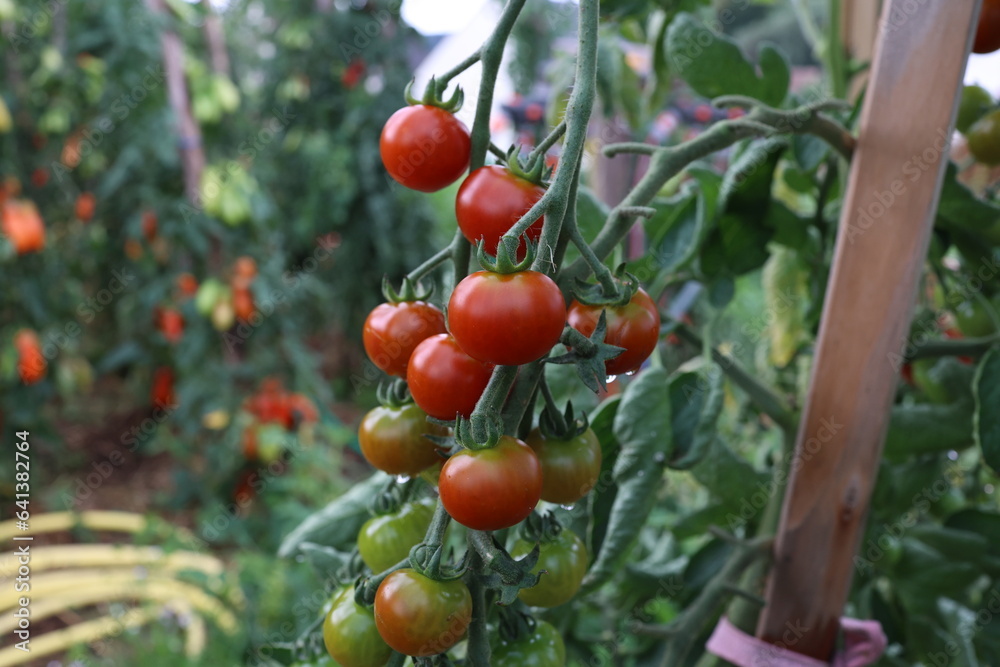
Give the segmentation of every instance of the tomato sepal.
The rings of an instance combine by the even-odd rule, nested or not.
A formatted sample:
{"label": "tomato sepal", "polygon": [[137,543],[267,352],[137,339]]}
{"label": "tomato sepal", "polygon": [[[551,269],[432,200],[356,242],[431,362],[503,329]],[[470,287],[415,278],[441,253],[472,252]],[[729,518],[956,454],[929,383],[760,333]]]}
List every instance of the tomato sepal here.
{"label": "tomato sepal", "polygon": [[524,257],[520,262],[516,260],[518,248],[521,243],[520,239],[505,235],[500,238],[497,247],[497,254],[493,259],[485,250],[485,241],[481,238],[477,243],[477,259],[480,265],[485,271],[505,275],[522,272],[530,269],[536,254],[536,245],[526,240],[526,249]]}
{"label": "tomato sepal", "polygon": [[639,281],[637,277],[625,270],[626,264],[622,263],[615,271],[614,276],[620,289],[613,295],[607,294],[605,286],[601,284],[593,284],[577,279],[573,291],[575,299],[584,305],[593,306],[623,306],[629,303],[639,288]]}
{"label": "tomato sepal", "polygon": [[540,155],[529,159],[528,163],[522,162],[520,155],[520,147],[515,144],[510,147],[506,153],[505,164],[507,168],[517,177],[539,186],[544,186],[544,178],[547,172],[544,156]]}
{"label": "tomato sepal", "polygon": [[607,332],[606,312],[602,311],[597,324],[590,337],[585,336],[571,326],[566,326],[560,341],[571,350],[560,356],[544,359],[546,363],[564,364],[575,364],[577,372],[582,382],[595,393],[607,390],[607,376],[605,362],[620,355],[626,349],[603,342]]}
{"label": "tomato sepal", "polygon": [[411,79],[404,91],[404,97],[409,105],[422,105],[438,107],[450,113],[455,113],[460,110],[464,102],[464,92],[460,86],[456,87],[450,99],[446,101],[442,98],[443,89],[439,91],[439,85],[433,75],[424,91],[422,98],[418,100],[413,94],[413,87],[416,79]]}
{"label": "tomato sepal", "polygon": [[434,289],[433,285],[429,287],[426,291],[422,291],[422,287],[418,280],[416,283],[407,276],[403,278],[400,289],[398,293],[393,287],[389,279],[388,275],[384,275],[382,281],[381,289],[383,295],[388,303],[395,304],[407,302],[426,301],[432,296]]}
{"label": "tomato sepal", "polygon": [[499,599],[495,603],[504,608],[517,601],[519,590],[536,586],[542,573],[535,573],[531,571],[537,563],[540,556],[540,547],[536,544],[534,549],[519,560],[515,560],[496,540],[492,533],[473,530],[468,532],[470,544],[479,554],[482,565],[476,574],[485,587],[493,590],[498,593]]}

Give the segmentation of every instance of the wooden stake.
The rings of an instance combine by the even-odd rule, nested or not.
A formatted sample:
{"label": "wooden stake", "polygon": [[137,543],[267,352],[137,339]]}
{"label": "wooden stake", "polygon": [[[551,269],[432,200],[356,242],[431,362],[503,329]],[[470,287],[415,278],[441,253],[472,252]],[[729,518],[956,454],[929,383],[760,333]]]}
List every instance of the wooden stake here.
{"label": "wooden stake", "polygon": [[885,4],[842,215],[808,398],[804,409],[775,549],[775,561],[767,587],[767,604],[758,622],[757,636],[822,661],[830,659],[853,573],[853,560],[865,522],[900,368],[893,362],[903,350],[912,314],[917,285],[924,263],[953,129],[957,100],[981,0],[891,0]]}

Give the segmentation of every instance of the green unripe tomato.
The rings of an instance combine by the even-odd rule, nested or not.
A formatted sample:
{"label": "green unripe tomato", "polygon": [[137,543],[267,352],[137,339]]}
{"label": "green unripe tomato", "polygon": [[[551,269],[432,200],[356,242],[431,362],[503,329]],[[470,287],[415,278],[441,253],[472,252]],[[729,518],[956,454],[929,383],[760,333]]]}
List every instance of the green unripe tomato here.
{"label": "green unripe tomato", "polygon": [[966,134],[969,150],[978,162],[991,166],[1000,165],[1000,108],[984,116],[969,128]]}
{"label": "green unripe tomato", "polygon": [[996,332],[996,325],[985,305],[976,299],[972,299],[961,303],[953,309],[958,327],[965,337],[979,337],[988,336]]}
{"label": "green unripe tomato", "polygon": [[566,658],[565,645],[559,632],[549,623],[538,620],[534,633],[514,641],[499,640],[493,649],[491,659],[491,667],[564,667]]}
{"label": "green unripe tomato", "polygon": [[356,603],[353,587],[346,587],[334,594],[331,608],[325,617],[322,628],[324,643],[329,654],[341,667],[383,667],[390,658],[392,651],[379,634],[375,621],[373,611]]}
{"label": "green unripe tomato", "polygon": [[972,125],[989,111],[995,104],[989,92],[977,85],[964,86],[961,94],[956,124],[956,129],[964,134]]}
{"label": "green unripe tomato", "polygon": [[[518,596],[522,601],[531,606],[550,608],[563,604],[574,597],[580,587],[588,566],[588,555],[585,545],[577,535],[569,530],[563,530],[551,541],[541,543],[539,560],[531,572],[536,573],[544,571],[535,587],[521,589]],[[515,558],[520,558],[528,554],[534,548],[534,544],[521,538],[514,545],[509,554]]]}
{"label": "green unripe tomato", "polygon": [[405,504],[398,512],[374,517],[368,520],[362,527],[358,536],[357,544],[362,560],[375,573],[380,573],[395,565],[408,556],[411,548],[423,540],[431,522],[434,512],[434,503],[427,501]]}
{"label": "green unripe tomato", "polygon": [[197,291],[195,298],[195,306],[197,311],[202,315],[206,317],[210,316],[216,303],[224,296],[225,286],[218,280],[214,278],[209,278],[202,282]]}

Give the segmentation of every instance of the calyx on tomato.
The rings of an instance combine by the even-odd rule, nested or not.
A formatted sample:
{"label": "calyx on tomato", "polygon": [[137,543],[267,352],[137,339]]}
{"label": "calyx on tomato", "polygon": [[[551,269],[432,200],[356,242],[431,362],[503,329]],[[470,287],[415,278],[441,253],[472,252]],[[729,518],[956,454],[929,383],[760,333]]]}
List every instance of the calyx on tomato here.
{"label": "calyx on tomato", "polygon": [[539,429],[542,435],[548,438],[563,440],[571,439],[585,432],[589,427],[589,420],[587,414],[583,412],[581,418],[576,417],[571,401],[568,401],[563,415],[554,409],[554,405],[546,404],[539,417]]}
{"label": "calyx on tomato", "polygon": [[591,284],[578,280],[573,291],[576,300],[584,305],[593,306],[622,306],[629,303],[639,288],[639,279],[625,270],[626,264],[622,263],[614,272],[615,281],[618,288],[614,294],[608,294],[609,287],[602,284]]}
{"label": "calyx on tomato", "polygon": [[399,291],[395,291],[387,275],[383,279],[381,288],[383,295],[388,303],[395,304],[406,302],[427,301],[432,295],[434,290],[432,286],[425,291],[423,291],[419,282],[415,283],[407,276],[404,277]]}
{"label": "calyx on tomato", "polygon": [[526,247],[523,258],[518,262],[518,251],[521,241],[515,237],[502,236],[498,242],[496,256],[492,259],[485,249],[485,243],[481,238],[477,243],[477,259],[483,270],[506,275],[529,270],[536,254],[536,245],[527,240],[525,241]]}
{"label": "calyx on tomato", "polygon": [[537,185],[543,185],[545,176],[547,171],[544,156],[537,156],[526,163],[523,163],[520,158],[520,151],[518,145],[512,145],[506,154],[505,163],[507,168],[516,176]]}
{"label": "calyx on tomato", "polygon": [[404,95],[408,104],[413,105],[418,105],[435,106],[451,113],[455,113],[460,110],[464,102],[464,92],[459,85],[456,87],[450,99],[445,102],[441,96],[443,92],[443,87],[440,89],[435,77],[433,75],[424,91],[423,97],[419,100],[413,96],[412,89],[415,81],[411,79],[404,91]]}

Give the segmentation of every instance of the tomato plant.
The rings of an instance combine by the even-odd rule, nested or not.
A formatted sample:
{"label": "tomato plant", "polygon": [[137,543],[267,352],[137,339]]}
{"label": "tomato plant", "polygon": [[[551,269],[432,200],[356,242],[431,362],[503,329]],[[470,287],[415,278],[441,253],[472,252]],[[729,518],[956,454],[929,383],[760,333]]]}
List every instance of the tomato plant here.
{"label": "tomato plant", "polygon": [[[588,556],[586,548],[581,539],[569,530],[564,530],[548,541],[543,540],[541,544],[541,554],[532,572],[545,572],[535,586],[522,589],[519,594],[520,599],[528,605],[540,607],[554,607],[564,604],[573,598],[579,590],[588,566]],[[516,542],[510,550],[510,555],[516,558],[525,556],[534,548],[534,544],[523,539]]]}
{"label": "tomato plant", "polygon": [[324,617],[322,631],[324,644],[330,656],[344,667],[381,667],[388,661],[392,651],[390,647],[382,638],[376,625],[373,611],[361,606],[355,601],[353,587],[344,587],[333,594],[330,610]]}
{"label": "tomato plant", "polygon": [[497,530],[515,525],[527,517],[539,502],[542,490],[542,467],[534,451],[521,441],[504,435],[494,447],[480,450],[463,450],[451,456],[443,466],[439,481],[441,501],[448,513],[460,523],[475,530]]}
{"label": "tomato plant", "polygon": [[488,271],[479,271],[465,278],[454,290],[449,301],[449,327],[457,343],[471,358],[497,365],[520,365],[536,360],[548,352],[559,339],[566,321],[565,301],[557,285],[547,275],[529,270],[505,274]]}
{"label": "tomato plant", "polygon": [[410,391],[416,404],[430,416],[446,420],[454,419],[456,414],[467,416],[471,414],[480,396],[489,382],[492,366],[473,358],[461,349],[453,337],[447,334],[437,334],[424,340],[413,351],[407,369],[407,378]]}
{"label": "tomato plant", "polygon": [[460,581],[436,581],[405,567],[392,573],[382,581],[376,596],[374,614],[378,631],[389,646],[401,653],[412,656],[427,656],[443,653],[462,639],[471,621],[472,611],[471,595],[466,585]]}
{"label": "tomato plant", "polygon": [[432,192],[442,189],[459,179],[468,168],[471,143],[468,128],[448,110],[430,104],[416,104],[401,109],[394,113],[385,124],[379,144],[382,161],[390,175],[397,181],[408,188],[424,192]]}
{"label": "tomato plant", "polygon": [[382,572],[394,566],[408,556],[411,548],[422,541],[430,525],[434,508],[433,504],[422,502],[404,504],[397,512],[376,516],[370,519],[362,526],[357,539],[357,546],[364,563],[374,572]]}
{"label": "tomato plant", "polygon": [[660,317],[657,307],[646,291],[639,287],[627,304],[615,306],[593,306],[574,301],[570,306],[567,317],[568,324],[587,337],[596,329],[602,309],[607,313],[607,334],[604,340],[609,344],[624,348],[621,354],[605,362],[608,375],[615,375],[635,371],[648,358],[655,348],[659,339]]}
{"label": "tomato plant", "polygon": [[[481,167],[470,174],[463,182],[456,197],[455,210],[458,225],[466,239],[474,244],[483,239],[485,252],[496,256],[499,239],[545,194],[543,188],[503,167],[494,165]],[[526,231],[522,238],[535,242],[540,237],[544,218],[540,217]],[[518,252],[523,258],[524,250],[523,246]]]}
{"label": "tomato plant", "polygon": [[424,436],[428,434],[442,435],[445,429],[427,422],[427,414],[417,405],[413,403],[399,407],[383,406],[375,408],[365,415],[360,426],[358,436],[362,454],[375,467],[391,474],[413,476],[440,460],[435,444]]}

